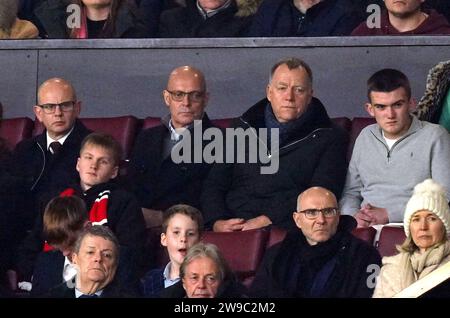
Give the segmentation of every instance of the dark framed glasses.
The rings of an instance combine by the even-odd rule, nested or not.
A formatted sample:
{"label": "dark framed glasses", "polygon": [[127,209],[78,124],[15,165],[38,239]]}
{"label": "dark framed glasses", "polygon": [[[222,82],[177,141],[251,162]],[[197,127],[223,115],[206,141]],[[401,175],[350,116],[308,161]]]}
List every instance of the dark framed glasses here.
{"label": "dark framed glasses", "polygon": [[337,215],[339,212],[338,208],[330,207],[331,208],[317,209],[307,209],[302,211],[298,211],[298,213],[303,213],[307,219],[314,219],[318,217],[321,212],[325,218],[331,218]]}
{"label": "dark framed glasses", "polygon": [[171,96],[173,100],[178,101],[183,101],[186,95],[191,101],[198,102],[202,101],[205,96],[205,92],[201,91],[193,91],[189,92],[177,91],[172,91],[166,90]]}
{"label": "dark framed glasses", "polygon": [[72,111],[74,107],[75,101],[67,101],[65,102],[64,102],[57,104],[50,103],[38,105],[40,107],[43,109],[44,113],[49,114],[51,114],[55,112],[57,107],[59,106],[61,111],[63,112],[67,112]]}

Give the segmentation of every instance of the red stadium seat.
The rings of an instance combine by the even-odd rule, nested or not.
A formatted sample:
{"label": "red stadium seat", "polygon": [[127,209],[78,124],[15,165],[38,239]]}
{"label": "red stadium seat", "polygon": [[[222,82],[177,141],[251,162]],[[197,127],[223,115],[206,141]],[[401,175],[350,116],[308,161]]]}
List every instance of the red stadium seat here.
{"label": "red stadium seat", "polygon": [[361,131],[367,126],[376,123],[376,119],[369,117],[354,117],[352,121],[350,133],[350,141],[349,141],[347,157],[349,161],[351,157],[354,145],[355,142]]}
{"label": "red stadium seat", "polygon": [[203,234],[203,242],[210,243],[217,245],[220,251],[221,251],[228,262],[231,268],[236,274],[239,280],[248,287],[252,282],[264,254],[269,233],[266,229],[258,229],[254,230],[231,232],[216,232],[208,231]]}
{"label": "red stadium seat", "polygon": [[142,130],[155,127],[161,125],[161,118],[159,117],[146,117],[143,121]]}
{"label": "red stadium seat", "polygon": [[286,236],[287,232],[285,229],[274,226],[271,226],[270,228],[268,241],[266,246],[266,250],[267,249],[276,244],[284,240],[285,236]]}
{"label": "red stadium seat", "polygon": [[406,238],[403,227],[393,226],[384,226],[381,230],[380,235],[377,246],[379,252],[382,257],[387,256],[392,256],[398,253],[396,246],[402,244]]}
{"label": "red stadium seat", "polygon": [[214,119],[210,121],[213,123],[214,127],[215,126],[223,129],[230,128],[234,119],[235,118],[225,118],[221,119]]}
{"label": "red stadium seat", "polygon": [[352,122],[349,118],[345,117],[337,117],[335,118],[331,118],[331,121],[337,126],[341,128],[345,131],[349,133],[351,130]]}
{"label": "red stadium seat", "polygon": [[372,227],[367,227],[369,228],[355,228],[352,232],[353,235],[358,238],[364,241],[365,241],[371,245],[373,245],[376,234],[377,231]]}
{"label": "red stadium seat", "polygon": [[19,118],[5,119],[0,123],[0,137],[6,140],[7,146],[12,150],[16,145],[18,143],[24,139],[30,138],[32,134],[33,126],[33,122],[30,118],[26,117]]}

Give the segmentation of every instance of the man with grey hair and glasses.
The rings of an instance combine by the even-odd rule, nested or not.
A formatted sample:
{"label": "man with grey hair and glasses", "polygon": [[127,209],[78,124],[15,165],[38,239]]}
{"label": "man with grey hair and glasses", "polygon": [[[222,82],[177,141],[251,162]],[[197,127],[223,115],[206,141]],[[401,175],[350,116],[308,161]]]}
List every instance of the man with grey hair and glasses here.
{"label": "man with grey hair and glasses", "polygon": [[252,286],[250,296],[270,298],[275,297],[291,297],[308,298],[337,297],[341,298],[354,297],[371,297],[376,283],[376,277],[380,268],[381,258],[378,252],[374,247],[352,235],[351,231],[356,227],[356,222],[353,218],[346,215],[340,215],[336,198],[332,192],[322,187],[312,187],[298,195],[297,208],[292,215],[297,228],[288,232],[285,239],[268,250],[258,271]]}

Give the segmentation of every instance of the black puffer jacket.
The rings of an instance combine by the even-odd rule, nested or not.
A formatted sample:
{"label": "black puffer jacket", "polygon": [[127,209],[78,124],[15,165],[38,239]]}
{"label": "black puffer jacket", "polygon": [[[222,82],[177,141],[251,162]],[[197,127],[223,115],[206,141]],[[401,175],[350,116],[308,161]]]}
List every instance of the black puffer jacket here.
{"label": "black puffer jacket", "polygon": [[[327,188],[340,198],[346,175],[346,152],[348,139],[345,133],[339,128],[334,127],[328,116],[324,107],[318,99],[314,98],[304,114],[297,121],[296,128],[281,146],[278,153],[272,153],[272,157],[279,154],[279,170],[273,174],[261,174],[262,163],[215,164],[205,182],[202,195],[202,207],[205,223],[212,228],[215,221],[237,217],[248,219],[263,215],[269,217],[274,225],[289,228],[294,226],[292,212],[296,210],[297,195],[312,186],[321,186]],[[263,99],[247,111],[238,121],[235,126],[245,128],[265,128],[264,111],[268,103],[268,99]],[[248,141],[245,150],[249,152]]]}

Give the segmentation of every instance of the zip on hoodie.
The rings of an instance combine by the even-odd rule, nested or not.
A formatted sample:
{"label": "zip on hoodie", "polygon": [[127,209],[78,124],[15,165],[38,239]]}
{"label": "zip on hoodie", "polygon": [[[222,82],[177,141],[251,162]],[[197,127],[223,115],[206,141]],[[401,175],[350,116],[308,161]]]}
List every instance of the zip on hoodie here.
{"label": "zip on hoodie", "polygon": [[390,163],[391,154],[394,148],[402,141],[406,138],[416,132],[414,131],[403,136],[394,143],[390,149],[388,147],[383,140],[382,140],[372,131],[370,131],[375,138],[386,148],[387,154],[387,162]]}

